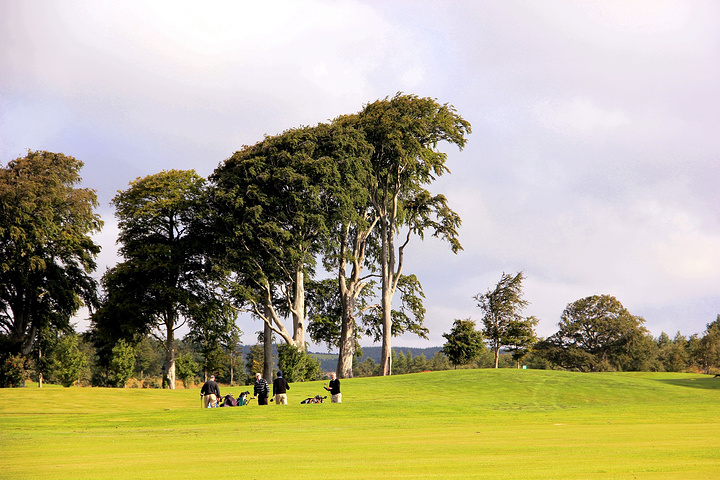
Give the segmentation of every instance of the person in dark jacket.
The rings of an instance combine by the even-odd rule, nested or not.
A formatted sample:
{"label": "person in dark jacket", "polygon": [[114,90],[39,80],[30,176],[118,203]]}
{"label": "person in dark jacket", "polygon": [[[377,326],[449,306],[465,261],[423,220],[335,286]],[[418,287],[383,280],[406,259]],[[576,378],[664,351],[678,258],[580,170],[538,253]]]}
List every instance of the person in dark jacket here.
{"label": "person in dark jacket", "polygon": [[331,379],[330,383],[329,381],[329,386],[325,386],[324,388],[331,393],[331,403],[342,403],[342,395],[340,392],[340,381],[336,377],[336,373],[330,373]]}
{"label": "person in dark jacket", "polygon": [[273,383],[273,396],[277,405],[281,404],[286,405],[288,404],[287,397],[287,391],[290,387],[286,379],[282,377],[282,372],[278,370],[277,377]]}
{"label": "person in dark jacket", "polygon": [[268,405],[269,386],[266,380],[262,378],[262,373],[256,373],[256,381],[254,387],[254,394],[258,400],[258,405]]}
{"label": "person in dark jacket", "polygon": [[204,400],[204,408],[213,408],[218,406],[218,401],[220,397],[220,392],[218,384],[215,381],[215,376],[211,375],[208,381],[204,383],[201,389],[201,394]]}

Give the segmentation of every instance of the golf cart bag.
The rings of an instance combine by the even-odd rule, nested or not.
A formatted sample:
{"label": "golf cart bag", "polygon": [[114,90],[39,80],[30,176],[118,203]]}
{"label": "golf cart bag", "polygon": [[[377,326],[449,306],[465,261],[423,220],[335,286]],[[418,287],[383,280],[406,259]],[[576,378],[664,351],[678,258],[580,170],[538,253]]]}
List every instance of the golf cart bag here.
{"label": "golf cart bag", "polygon": [[326,396],[324,397],[320,395],[316,395],[315,397],[309,397],[299,403],[304,404],[311,404],[324,403],[324,399],[328,397]]}
{"label": "golf cart bag", "polygon": [[224,396],[222,402],[218,405],[221,407],[238,406],[238,402],[237,401],[232,395],[233,394],[228,394]]}
{"label": "golf cart bag", "polygon": [[249,391],[244,391],[246,392],[241,393],[237,400],[237,406],[244,406],[248,404],[250,400],[249,395]]}

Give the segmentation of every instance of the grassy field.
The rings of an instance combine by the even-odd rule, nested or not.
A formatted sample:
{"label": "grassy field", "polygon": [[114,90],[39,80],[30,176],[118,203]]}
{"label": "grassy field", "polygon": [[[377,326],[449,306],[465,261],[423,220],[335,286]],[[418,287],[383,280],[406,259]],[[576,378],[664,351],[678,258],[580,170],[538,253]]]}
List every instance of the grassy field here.
{"label": "grassy field", "polygon": [[[720,380],[701,375],[633,373],[591,374],[507,369],[503,370],[462,370],[342,381],[344,404],[299,405],[300,400],[324,392],[320,382],[291,385],[289,406],[223,408],[210,410],[200,408],[199,390],[158,390],[38,387],[0,390],[0,478],[34,478],[73,479],[102,478],[367,479],[712,479],[720,479]],[[245,388],[224,388],[220,391],[238,394]]]}

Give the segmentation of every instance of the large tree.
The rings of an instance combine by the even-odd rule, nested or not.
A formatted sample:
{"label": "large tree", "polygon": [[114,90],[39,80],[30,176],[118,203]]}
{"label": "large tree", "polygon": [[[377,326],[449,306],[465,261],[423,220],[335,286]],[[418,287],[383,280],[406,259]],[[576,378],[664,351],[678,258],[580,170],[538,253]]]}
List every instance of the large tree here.
{"label": "large tree", "polygon": [[534,318],[525,319],[519,314],[529,303],[523,299],[522,282],[524,278],[523,271],[514,275],[503,273],[500,280],[493,290],[489,290],[483,294],[479,294],[474,297],[483,312],[483,332],[494,353],[494,365],[497,369],[499,365],[499,351],[504,346],[516,345],[518,339],[514,337],[532,329]]}
{"label": "large tree", "polygon": [[41,327],[51,325],[67,332],[71,330],[70,320],[83,304],[93,307],[96,300],[96,283],[90,275],[96,268],[95,259],[101,248],[93,242],[91,235],[101,229],[103,223],[93,209],[98,206],[95,190],[77,187],[81,180],[79,173],[84,163],[70,156],[44,151],[29,151],[26,156],[12,161],[5,167],[0,169],[0,332],[5,343],[0,350],[29,355]]}
{"label": "large tree", "polygon": [[461,320],[456,319],[450,332],[443,334],[443,336],[447,341],[444,345],[442,351],[454,366],[466,364],[477,358],[483,351],[485,347],[483,337],[481,332],[477,330],[475,322],[470,319]]}
{"label": "large tree", "polygon": [[[306,346],[306,329],[305,278],[313,274],[317,255],[327,246],[331,222],[336,222],[346,194],[340,169],[347,155],[345,144],[353,142],[338,129],[328,123],[315,126],[292,129],[240,150],[218,167],[211,177],[214,184],[213,195],[220,248],[218,255],[235,274],[237,299],[243,307],[249,310],[287,343],[304,350]],[[292,316],[292,327],[287,327],[282,319],[287,315]]]}
{"label": "large tree", "polygon": [[[203,179],[193,171],[170,170],[136,179],[127,190],[119,192],[113,199],[119,224],[119,251],[125,260],[106,273],[104,280],[107,297],[103,309],[93,319],[96,329],[119,329],[123,336],[137,334],[152,333],[162,340],[165,350],[165,369],[170,389],[175,387],[175,333],[190,317],[201,316],[206,319],[225,316],[216,280],[222,278],[206,257],[209,239],[203,227],[208,215]],[[209,322],[195,317],[195,324],[205,325]],[[208,313],[208,306],[214,307],[217,311]]]}
{"label": "large tree", "polygon": [[[403,277],[404,253],[412,234],[422,238],[427,232],[448,242],[454,253],[462,249],[457,237],[457,229],[461,222],[460,217],[449,207],[445,195],[432,195],[425,187],[450,170],[446,166],[447,155],[436,148],[443,141],[463,147],[471,130],[469,123],[459,116],[453,107],[430,98],[422,98],[412,95],[397,94],[393,97],[370,103],[358,114],[356,120],[367,141],[372,148],[370,172],[367,187],[371,204],[377,217],[380,248],[379,257],[380,262],[382,346],[381,375],[390,375],[392,370],[391,336],[398,326],[393,327],[392,300]],[[422,322],[422,316],[416,320]]]}
{"label": "large tree", "polygon": [[600,371],[629,369],[638,370],[637,366],[646,362],[637,359],[638,353],[634,348],[645,344],[644,339],[648,337],[648,331],[643,327],[644,319],[631,315],[628,311],[615,297],[608,295],[595,295],[578,300],[568,305],[562,314],[558,332],[536,345],[536,351],[552,363],[561,367],[583,371]]}

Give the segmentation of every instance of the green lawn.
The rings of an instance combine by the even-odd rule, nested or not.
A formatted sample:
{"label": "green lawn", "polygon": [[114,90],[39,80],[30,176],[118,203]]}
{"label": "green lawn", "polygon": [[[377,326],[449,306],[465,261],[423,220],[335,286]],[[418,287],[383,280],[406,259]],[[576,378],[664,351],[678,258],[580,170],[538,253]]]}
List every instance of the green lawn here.
{"label": "green lawn", "polygon": [[[158,390],[37,387],[0,390],[0,478],[125,478],[342,479],[432,479],[720,479],[720,380],[701,375],[633,373],[590,374],[507,369],[436,372],[380,378],[342,380],[344,404],[299,405],[300,400],[323,392],[320,382],[291,385],[289,406],[201,409],[198,390]],[[221,391],[237,394],[246,389],[224,387]]]}

